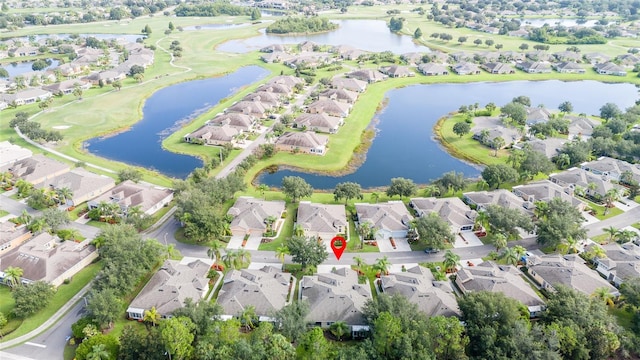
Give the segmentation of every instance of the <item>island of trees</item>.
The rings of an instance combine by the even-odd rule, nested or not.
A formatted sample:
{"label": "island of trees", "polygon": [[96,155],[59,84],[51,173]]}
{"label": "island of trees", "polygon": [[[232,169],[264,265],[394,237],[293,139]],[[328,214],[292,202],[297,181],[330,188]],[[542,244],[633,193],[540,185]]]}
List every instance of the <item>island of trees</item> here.
{"label": "island of trees", "polygon": [[266,32],[269,33],[279,34],[298,33],[313,33],[329,31],[337,29],[338,25],[330,22],[327,18],[311,17],[312,18],[300,17],[285,17],[287,18],[279,19],[267,27]]}

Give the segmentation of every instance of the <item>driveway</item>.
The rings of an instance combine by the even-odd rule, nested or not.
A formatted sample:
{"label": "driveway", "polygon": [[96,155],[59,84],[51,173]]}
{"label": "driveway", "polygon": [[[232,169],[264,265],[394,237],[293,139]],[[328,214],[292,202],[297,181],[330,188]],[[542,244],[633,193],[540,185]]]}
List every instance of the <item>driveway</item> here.
{"label": "driveway", "polygon": [[245,249],[250,250],[258,250],[259,247],[262,239],[262,235],[260,234],[251,234],[245,245]]}
{"label": "driveway", "polygon": [[402,252],[411,251],[411,249],[406,238],[393,238],[397,248],[394,249],[389,239],[387,238],[385,239],[381,239],[377,240],[378,247],[381,253]]}
{"label": "driveway", "polygon": [[225,247],[228,249],[238,249],[242,248],[242,244],[244,237],[244,235],[239,235],[233,234],[235,235],[232,235],[227,246]]}
{"label": "driveway", "polygon": [[456,235],[455,239],[455,243],[453,244],[454,248],[460,248],[480,246],[484,245],[480,239],[472,232],[463,232],[465,233],[460,233]]}

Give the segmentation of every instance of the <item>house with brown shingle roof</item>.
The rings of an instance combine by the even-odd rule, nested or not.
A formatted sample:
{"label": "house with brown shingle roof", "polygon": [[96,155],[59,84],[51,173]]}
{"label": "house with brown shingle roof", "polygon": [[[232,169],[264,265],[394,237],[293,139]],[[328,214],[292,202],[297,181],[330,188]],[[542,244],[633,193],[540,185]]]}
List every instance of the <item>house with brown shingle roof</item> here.
{"label": "house with brown shingle roof", "polygon": [[353,104],[357,99],[359,93],[352,91],[345,89],[327,89],[319,94],[319,99],[322,100],[328,100],[326,99]]}
{"label": "house with brown shingle roof", "polygon": [[[582,188],[588,196],[603,197],[610,189],[622,189],[622,187],[611,182],[608,177],[590,172],[583,169],[575,167],[559,173],[551,174],[550,173],[549,180],[563,187],[568,194],[573,194],[577,188]],[[593,188],[590,188],[590,184],[594,184]]]}
{"label": "house with brown shingle roof", "polygon": [[392,78],[411,77],[415,76],[415,73],[406,66],[396,65],[386,66],[380,67],[379,71],[384,74]]}
{"label": "house with brown shingle roof", "polygon": [[256,101],[261,103],[266,109],[278,108],[281,104],[280,96],[277,95],[271,92],[257,91],[256,92],[249,94],[243,98],[243,101]]}
{"label": "house with brown shingle roof", "polygon": [[102,201],[118,204],[125,215],[129,208],[139,206],[142,213],[152,215],[170,202],[173,198],[173,191],[169,189],[154,186],[149,184],[135,183],[130,180],[126,180],[115,187],[96,198],[88,202],[89,209],[97,208]]}
{"label": "house with brown shingle roof", "polygon": [[602,175],[612,180],[619,182],[622,176],[625,172],[630,173],[632,178],[636,181],[640,183],[640,165],[636,164],[632,164],[625,161],[607,157],[601,157],[596,160],[583,163],[579,166],[585,170],[593,173],[597,175]]}
{"label": "house with brown shingle roof", "polygon": [[501,189],[490,191],[480,191],[463,193],[463,199],[467,204],[475,206],[479,210],[483,209],[490,205],[500,205],[498,206],[519,210],[526,214],[530,214],[530,211],[525,207],[530,205],[521,198],[508,190]]}
{"label": "house with brown shingle roof", "polygon": [[223,315],[239,317],[248,307],[253,306],[255,309],[255,314],[263,321],[270,319],[274,313],[290,303],[294,292],[291,286],[294,277],[289,273],[285,273],[272,266],[265,266],[260,269],[252,269],[230,270],[225,276],[216,301],[223,309]]}
{"label": "house with brown shingle roof", "polygon": [[334,77],[331,84],[332,87],[338,89],[344,89],[357,92],[364,92],[366,88],[367,84],[366,82],[354,78]]}
{"label": "house with brown shingle roof", "polygon": [[285,205],[284,201],[278,200],[268,201],[251,197],[240,196],[236,201],[234,205],[228,210],[227,214],[233,217],[230,226],[232,233],[244,235],[254,233],[263,234],[266,230],[266,222],[267,218],[272,217],[280,219],[285,209]]}
{"label": "house with brown shingle roof", "polygon": [[507,297],[517,300],[527,307],[531,317],[537,316],[545,307],[545,303],[523,277],[523,274],[514,265],[499,265],[490,261],[486,261],[473,267],[464,267],[456,273],[456,278],[455,283],[460,290],[464,294],[471,292],[486,291],[502,293]]}
{"label": "house with brown shingle roof", "polygon": [[326,204],[312,203],[308,201],[300,201],[297,213],[297,224],[302,226],[306,236],[311,236],[326,240],[330,240],[335,236],[339,234],[344,234],[348,233],[348,224],[344,205],[340,204]]}
{"label": "house with brown shingle roof", "polygon": [[303,153],[319,155],[324,155],[326,151],[326,147],[328,142],[328,137],[311,131],[307,131],[303,132],[287,132],[282,135],[276,140],[275,144],[277,151],[286,151],[296,153]]}
{"label": "house with brown shingle roof", "polygon": [[417,213],[419,217],[426,216],[431,213],[436,213],[443,219],[448,222],[451,227],[453,233],[457,233],[467,231],[472,231],[475,223],[477,212],[472,209],[460,199],[456,197],[448,198],[439,198],[432,197],[428,198],[412,198],[409,204]]}
{"label": "house with brown shingle roof", "polygon": [[329,99],[323,100],[318,100],[312,103],[307,106],[307,111],[312,114],[325,114],[336,117],[344,117],[348,116],[349,112],[351,106],[349,104]]}
{"label": "house with brown shingle roof", "polygon": [[214,126],[227,126],[235,129],[241,132],[248,132],[252,131],[256,123],[255,119],[251,116],[239,113],[231,113],[227,114],[222,114],[217,116],[212,119],[207,121],[207,124]]}
{"label": "house with brown shingle roof", "polygon": [[239,113],[251,116],[258,118],[265,118],[266,116],[267,109],[261,102],[257,101],[249,101],[243,100],[236,103],[227,109],[226,109],[225,113]]}
{"label": "house with brown shingle roof", "polygon": [[333,134],[338,132],[339,128],[344,122],[342,118],[338,117],[330,116],[326,114],[314,114],[304,113],[293,120],[293,128],[299,128],[319,132],[328,133]]}
{"label": "house with brown shingle roof", "polygon": [[30,238],[31,238],[32,234],[27,228],[25,224],[17,225],[8,221],[0,223],[0,255],[6,253],[19,246]]}
{"label": "house with brown shingle roof", "polygon": [[436,281],[430,270],[418,265],[401,272],[381,276],[380,280],[382,291],[386,294],[390,295],[399,294],[405,297],[412,303],[416,304],[419,310],[423,312],[429,317],[436,316],[451,316],[460,317],[461,315],[452,287],[448,281]]}
{"label": "house with brown shingle roof", "polygon": [[162,266],[152,277],[131,303],[126,312],[129,319],[140,320],[144,319],[144,312],[154,307],[162,318],[167,318],[176,310],[183,307],[187,299],[191,299],[194,303],[203,298],[208,291],[209,287],[207,276],[212,263],[209,259],[197,259],[184,257],[181,261],[173,260],[166,260]]}
{"label": "house with brown shingle roof", "polygon": [[207,123],[194,132],[186,134],[184,137],[185,142],[194,143],[200,143],[208,145],[219,145],[230,144],[234,142],[237,135],[243,132],[226,124],[219,126]]}
{"label": "house with brown shingle roof", "polygon": [[97,196],[107,191],[115,186],[115,181],[111,178],[107,176],[92,173],[82,168],[74,168],[73,170],[57,176],[50,180],[45,181],[36,186],[36,188],[43,188],[52,190],[69,189],[73,196],[67,200],[66,205],[71,206],[76,206]]}
{"label": "house with brown shingle roof", "polygon": [[381,73],[372,69],[363,69],[359,70],[356,70],[346,74],[347,77],[357,79],[369,83],[373,83],[384,80],[388,78],[388,76]]}
{"label": "house with brown shingle roof", "polygon": [[362,223],[368,222],[372,228],[377,229],[377,236],[386,239],[390,237],[399,238],[406,238],[409,226],[413,218],[402,201],[390,201],[386,203],[369,204],[365,203],[356,203],[355,205],[358,221]]}
{"label": "house with brown shingle roof", "polygon": [[47,157],[41,154],[37,154],[32,156],[1,167],[0,172],[4,172],[8,171],[12,174],[14,179],[22,179],[34,185],[37,185],[69,171],[71,169],[69,165]]}
{"label": "house with brown shingle roof", "polygon": [[535,209],[535,202],[538,201],[550,202],[553,198],[559,198],[571,204],[580,211],[584,211],[586,204],[582,201],[564,191],[562,187],[548,180],[543,180],[541,181],[531,182],[526,184],[515,186],[512,189],[513,193],[520,197],[524,200],[528,202],[527,208],[531,210]]}

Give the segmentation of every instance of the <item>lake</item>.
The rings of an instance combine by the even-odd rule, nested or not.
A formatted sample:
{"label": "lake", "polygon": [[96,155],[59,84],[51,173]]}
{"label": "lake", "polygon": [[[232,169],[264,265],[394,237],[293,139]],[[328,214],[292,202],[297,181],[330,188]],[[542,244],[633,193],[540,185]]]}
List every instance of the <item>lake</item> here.
{"label": "lake", "polygon": [[216,50],[235,53],[244,53],[256,50],[272,44],[297,44],[308,40],[323,45],[348,45],[358,49],[374,52],[391,51],[396,54],[401,54],[411,52],[431,52],[428,47],[415,44],[411,37],[395,34],[390,31],[385,21],[379,20],[342,20],[334,22],[340,26],[334,31],[316,34],[294,36],[267,34],[263,28],[260,35],[245,39],[232,40],[225,42],[218,46]]}
{"label": "lake", "polygon": [[164,88],[154,93],[144,103],[142,120],[133,125],[129,130],[112,136],[92,139],[85,143],[85,148],[92,153],[99,156],[155,170],[170,177],[185,178],[196,168],[204,166],[199,158],[170,152],[162,148],[162,140],[175,131],[182,125],[219,103],[222,99],[231,95],[243,87],[252,84],[268,75],[268,71],[258,66],[244,67],[233,73],[219,77],[181,83]]}
{"label": "lake", "polygon": [[542,104],[555,110],[562,101],[571,101],[575,111],[598,115],[600,106],[608,102],[616,103],[621,109],[632,106],[637,98],[637,88],[631,84],[609,84],[593,81],[563,82],[555,81],[518,81],[514,82],[419,85],[393,90],[387,93],[388,105],[375,116],[377,134],[367,154],[366,160],[354,173],[338,177],[305,173],[291,170],[281,170],[272,174],[262,173],[257,180],[267,185],[279,187],[284,176],[301,176],[316,189],[333,189],[337,183],[348,181],[358,182],[364,188],[388,186],[392,177],[410,178],[417,183],[427,183],[439,177],[444,173],[453,170],[464,173],[468,177],[477,177],[480,173],[480,169],[455,158],[448,154],[433,137],[433,126],[441,116],[458,109],[460,105],[469,105],[478,102],[482,107],[491,101],[500,106],[510,101],[513,97],[521,95],[529,96],[534,106]]}
{"label": "lake", "polygon": [[[32,68],[34,61],[18,62],[20,61],[16,62],[8,63],[0,65],[5,69],[6,69],[8,73],[10,78],[19,75],[33,71]],[[47,68],[41,71],[51,70],[59,65],[59,61],[55,59],[50,59],[52,63]]]}

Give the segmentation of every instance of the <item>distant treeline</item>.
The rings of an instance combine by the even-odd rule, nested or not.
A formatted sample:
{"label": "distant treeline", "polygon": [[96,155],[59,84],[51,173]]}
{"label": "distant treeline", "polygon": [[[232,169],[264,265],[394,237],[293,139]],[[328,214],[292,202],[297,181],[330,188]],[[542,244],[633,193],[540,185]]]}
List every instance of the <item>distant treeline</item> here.
{"label": "distant treeline", "polygon": [[247,15],[251,15],[254,9],[254,8],[239,6],[224,2],[212,2],[214,3],[192,4],[194,5],[184,4],[179,5],[175,10],[176,16],[197,16],[210,17],[224,15],[236,16]]}
{"label": "distant treeline", "polygon": [[334,30],[334,29],[338,28],[338,25],[330,22],[327,18],[312,17],[308,18],[304,17],[288,17],[278,20],[266,28],[267,33],[285,34],[288,33],[311,33]]}

